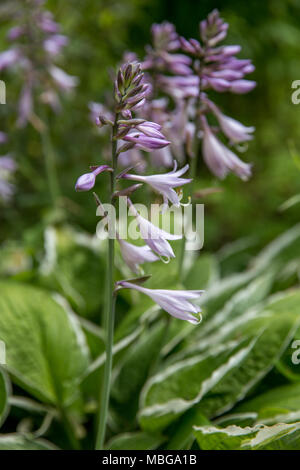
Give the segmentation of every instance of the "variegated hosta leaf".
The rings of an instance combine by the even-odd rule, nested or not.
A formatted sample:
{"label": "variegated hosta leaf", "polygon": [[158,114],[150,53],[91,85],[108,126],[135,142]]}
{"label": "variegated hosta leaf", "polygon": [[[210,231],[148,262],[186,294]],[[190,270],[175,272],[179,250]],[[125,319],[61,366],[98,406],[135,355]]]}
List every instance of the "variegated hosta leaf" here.
{"label": "variegated hosta leaf", "polygon": [[238,426],[233,425],[226,428],[220,428],[212,426],[194,427],[194,433],[199,445],[201,449],[206,450],[300,450],[300,422],[288,424],[282,423],[269,427],[259,424],[253,427],[247,427],[243,428]]}
{"label": "variegated hosta leaf", "polygon": [[210,418],[219,415],[230,409],[248,393],[271,369],[282,354],[292,337],[299,321],[298,310],[300,293],[296,292],[285,296],[267,305],[266,310],[242,322],[237,323],[233,329],[228,329],[220,338],[220,342],[210,343],[208,352],[188,358],[173,364],[149,380],[144,389],[141,403],[140,420],[143,428],[148,430],[161,429],[165,427],[186,411],[197,404],[201,412]]}
{"label": "variegated hosta leaf", "polygon": [[79,393],[79,382],[88,365],[88,351],[83,333],[78,322],[73,314],[56,301],[51,293],[31,286],[3,280],[0,284],[0,339],[6,344],[6,368],[11,374],[15,383],[40,400],[46,402],[58,405],[65,405],[75,400]]}

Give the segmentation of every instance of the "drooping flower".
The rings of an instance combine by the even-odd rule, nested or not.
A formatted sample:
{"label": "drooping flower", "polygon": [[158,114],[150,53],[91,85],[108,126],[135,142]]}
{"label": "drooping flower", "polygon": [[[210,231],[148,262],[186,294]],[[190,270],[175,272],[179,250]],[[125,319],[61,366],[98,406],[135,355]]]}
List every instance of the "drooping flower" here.
{"label": "drooping flower", "polygon": [[206,102],[217,118],[219,122],[222,132],[227,136],[231,143],[239,143],[248,141],[254,139],[252,134],[255,130],[255,127],[252,126],[250,127],[245,126],[238,121],[230,117],[223,114],[212,101],[207,100]]}
{"label": "drooping flower", "polygon": [[222,113],[218,113],[217,117],[221,128],[225,135],[229,138],[232,143],[237,143],[244,142],[254,139],[252,134],[255,130],[255,127],[251,126],[249,127],[245,126],[238,121],[228,116],[223,115]]}
{"label": "drooping flower", "polygon": [[230,170],[233,172],[243,180],[248,180],[251,175],[251,165],[243,162],[214,135],[207,123],[205,118],[202,119],[203,131],[203,142],[202,146],[204,159],[210,170],[219,178],[223,180]]}
{"label": "drooping flower", "polygon": [[202,290],[174,290],[152,289],[146,288],[128,281],[117,281],[117,286],[124,288],[134,289],[148,296],[164,310],[171,315],[176,318],[187,321],[193,324],[198,324],[201,320],[201,309],[191,301],[198,299],[204,291]]}
{"label": "drooping flower", "polygon": [[100,165],[102,166],[93,167],[93,171],[85,174],[81,175],[78,179],[75,186],[75,189],[77,192],[88,191],[94,187],[96,180],[96,176],[105,171],[112,171],[112,169],[107,165]]}
{"label": "drooping flower", "polygon": [[137,175],[127,174],[129,173],[122,174],[122,178],[131,180],[138,181],[148,184],[163,196],[164,203],[165,209],[168,205],[168,200],[177,207],[181,206],[180,205],[180,201],[177,192],[173,188],[180,187],[191,182],[193,180],[185,178],[181,178],[182,175],[187,172],[189,168],[188,164],[179,170],[177,170],[177,163],[178,162],[174,161],[174,167],[172,171],[167,173],[147,176]]}
{"label": "drooping flower", "polygon": [[139,265],[148,262],[154,262],[160,260],[151,249],[148,245],[142,246],[137,246],[130,243],[120,238],[117,233],[117,239],[119,243],[122,256],[125,262],[128,266],[134,273],[139,274],[140,270]]}
{"label": "drooping flower", "polygon": [[182,238],[182,235],[175,235],[171,234],[156,226],[148,220],[143,217],[139,214],[130,200],[128,198],[128,204],[130,208],[131,212],[136,218],[137,224],[140,230],[141,236],[147,245],[157,254],[162,257],[171,258],[175,258],[175,255],[171,246],[167,240],[177,240]]}

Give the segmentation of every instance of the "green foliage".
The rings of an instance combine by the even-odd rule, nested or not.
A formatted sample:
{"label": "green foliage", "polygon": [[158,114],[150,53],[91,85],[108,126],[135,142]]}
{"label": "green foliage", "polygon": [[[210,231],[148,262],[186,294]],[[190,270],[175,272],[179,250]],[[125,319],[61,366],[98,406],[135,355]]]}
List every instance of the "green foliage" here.
{"label": "green foliage", "polygon": [[150,450],[155,449],[160,446],[165,439],[157,436],[141,432],[136,433],[128,433],[118,436],[110,441],[107,445],[107,449],[112,450]]}
{"label": "green foliage", "polygon": [[198,442],[201,449],[206,450],[295,450],[300,450],[300,423],[292,423],[290,424],[277,424],[271,427],[267,427],[259,425],[253,428],[243,428],[236,426],[232,426],[223,429],[215,427],[195,427],[195,434]]}
{"label": "green foliage", "polygon": [[72,403],[78,396],[79,391],[78,387],[80,378],[88,364],[88,352],[85,344],[84,337],[74,316],[65,309],[55,300],[51,294],[37,288],[7,281],[0,284],[1,293],[0,306],[1,313],[0,320],[0,339],[6,344],[6,367],[13,377],[15,382],[35,397],[44,402],[62,406]]}
{"label": "green foliage", "polygon": [[59,450],[55,446],[45,440],[40,439],[32,440],[20,435],[14,434],[4,435],[0,437],[0,450]]}
{"label": "green foliage", "polygon": [[[275,294],[283,268],[291,262],[299,247],[299,229],[297,225],[275,240],[253,259],[249,270],[219,279],[216,260],[209,254],[202,256],[189,268],[185,279],[186,287],[199,287],[198,282],[207,284],[207,292],[203,300],[203,322],[197,327],[171,318],[161,311],[148,299],[137,294],[118,296],[116,322],[108,449],[156,449],[190,449],[196,437],[200,448],[257,449],[298,448],[299,382],[288,382],[299,376],[294,372],[286,373],[285,358],[293,351],[290,346],[298,336],[300,294],[297,288]],[[54,446],[62,448],[75,447],[74,437],[90,448],[90,437],[84,438],[87,423],[93,420],[97,408],[105,358],[103,329],[85,318],[87,310],[78,308],[81,316],[74,315],[63,295],[69,299],[77,313],[76,303],[64,285],[53,281],[60,258],[70,245],[79,251],[89,245],[90,239],[64,228],[57,231],[50,227],[43,254],[31,277],[44,285],[43,289],[12,279],[0,282],[0,339],[6,343],[6,370],[19,391],[19,397],[8,397],[9,389],[6,375],[0,375],[0,399],[3,430],[10,419],[7,415],[11,399],[12,413],[31,416],[32,424],[40,429],[36,437],[12,435],[3,436],[1,445],[22,448],[35,448],[48,445],[40,437],[49,437]],[[165,278],[176,285],[174,266],[156,263],[154,284]],[[68,263],[72,287],[88,284],[90,278],[83,278],[76,284],[77,257],[69,256]],[[90,309],[89,317],[96,318],[99,306],[97,302]],[[99,271],[103,270],[103,256],[95,251]],[[82,270],[91,265],[88,256],[82,258]],[[267,438],[262,434],[262,423],[271,428]],[[37,401],[27,405],[26,393]],[[60,241],[52,245],[49,232]],[[202,278],[194,273],[203,266]],[[277,423],[286,423],[287,427],[279,428]]]}

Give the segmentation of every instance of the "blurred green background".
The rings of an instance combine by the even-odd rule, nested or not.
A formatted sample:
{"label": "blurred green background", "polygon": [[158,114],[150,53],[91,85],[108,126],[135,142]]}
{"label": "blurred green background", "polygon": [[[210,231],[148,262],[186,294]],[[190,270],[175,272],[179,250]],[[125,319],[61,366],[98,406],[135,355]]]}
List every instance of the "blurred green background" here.
{"label": "blurred green background", "polygon": [[[1,129],[10,133],[9,150],[15,154],[20,168],[16,176],[17,193],[12,205],[0,209],[1,240],[16,238],[39,222],[62,216],[93,233],[95,229],[95,210],[92,198],[74,192],[74,184],[78,176],[87,170],[88,165],[102,161],[103,142],[89,121],[88,101],[103,101],[111,84],[109,70],[114,69],[125,51],[134,51],[142,58],[145,46],[150,40],[150,25],[167,19],[175,24],[179,33],[187,37],[197,37],[199,20],[214,8],[218,8],[230,25],[227,43],[242,44],[241,58],[251,58],[257,70],[249,77],[257,81],[257,88],[247,95],[218,94],[218,101],[226,114],[256,128],[255,137],[244,157],[254,165],[253,178],[246,184],[231,174],[222,184],[215,181],[204,165],[199,165],[199,189],[216,184],[223,188],[223,192],[205,198],[205,249],[217,251],[225,243],[248,237],[255,251],[298,220],[299,208],[297,204],[285,211],[279,211],[279,205],[300,191],[300,174],[292,154],[300,151],[299,136],[300,132],[299,119],[300,107],[291,103],[291,82],[300,78],[300,2],[296,0],[242,1],[234,0],[213,1],[171,0],[87,0],[80,2],[72,0],[46,2],[70,40],[62,64],[67,72],[80,78],[80,84],[71,98],[65,100],[61,114],[56,116],[49,112],[51,134],[58,162],[60,182],[63,189],[65,213],[60,215],[49,212],[49,197],[45,180],[44,162],[38,133],[29,126],[22,131],[15,129],[15,107],[20,85],[18,77],[9,73],[4,75],[7,85],[7,105],[0,107]],[[9,25],[4,22],[0,35],[0,50],[7,48],[5,34]],[[101,193],[101,179],[96,189]]]}
{"label": "blurred green background", "polygon": [[[75,193],[74,186],[78,176],[87,172],[90,165],[102,163],[105,158],[106,137],[91,123],[88,106],[89,101],[108,102],[112,87],[111,76],[126,51],[134,51],[142,60],[145,45],[149,43],[151,23],[168,20],[174,23],[179,33],[189,38],[198,36],[198,23],[213,9],[217,7],[230,26],[226,44],[242,44],[240,58],[250,58],[257,69],[249,78],[258,81],[255,90],[246,95],[218,94],[215,99],[225,114],[257,129],[242,159],[253,164],[253,178],[246,184],[233,175],[219,183],[200,161],[196,189],[218,186],[223,190],[199,200],[205,204],[205,240],[203,253],[191,263],[182,284],[186,289],[205,288],[208,294],[203,304],[203,322],[197,329],[179,320],[173,320],[169,332],[165,322],[168,316],[159,310],[152,311],[151,300],[123,291],[118,297],[115,343],[124,344],[116,354],[109,438],[122,432],[147,430],[137,422],[141,390],[159,369],[206,351],[208,363],[179,380],[171,378],[162,387],[162,394],[167,387],[176,399],[188,396],[216,369],[223,367],[231,354],[232,342],[257,341],[239,366],[233,361],[232,371],[210,389],[212,408],[200,402],[200,411],[212,420],[220,411],[219,397],[230,406],[224,413],[245,397],[240,410],[262,413],[256,418],[276,416],[278,412],[299,411],[299,365],[291,362],[293,350],[289,340],[300,338],[299,323],[299,289],[289,290],[299,285],[300,224],[292,228],[299,220],[299,202],[282,211],[283,203],[300,194],[300,106],[292,103],[292,81],[300,79],[300,0],[203,1],[181,0],[49,0],[46,4],[70,40],[59,63],[66,72],[79,78],[80,83],[71,96],[62,98],[62,113],[56,115],[49,110],[47,117],[61,188],[58,207],[53,209],[47,184],[44,153],[39,133],[29,125],[23,130],[15,128],[16,111],[22,80],[20,74],[7,72],[0,74],[7,87],[7,105],[0,105],[1,131],[7,132],[10,141],[1,150],[15,154],[19,169],[15,174],[16,194],[9,205],[0,205],[0,337],[8,346],[8,372],[17,370],[24,382],[13,379],[13,394],[22,397],[32,396],[39,401],[51,402],[54,409],[64,406],[73,418],[85,449],[93,446],[93,428],[103,364],[104,330],[98,326],[104,302],[105,244],[98,244],[83,231],[94,235],[97,221],[95,203],[90,193]],[[156,263],[144,269],[153,276],[146,286],[154,288],[178,288],[177,260],[168,264]],[[29,432],[42,425],[40,416],[28,420],[30,412],[16,401],[1,432]],[[166,448],[187,449],[186,439],[178,444],[178,436],[192,433],[192,425],[200,422],[197,406],[190,410],[165,433],[173,438]],[[71,346],[74,331],[62,322],[70,311],[53,300],[53,292],[61,294],[74,310],[88,347],[83,351]],[[60,447],[70,448],[56,421],[45,430],[48,438]],[[6,33],[11,25],[1,13],[4,2],[0,0],[0,52],[8,48]],[[107,180],[104,174],[97,182],[96,191],[105,202],[107,195]],[[252,397],[274,392],[274,403],[268,394],[261,399],[266,409],[246,401]],[[52,396],[52,381],[60,390],[65,388],[72,400]],[[117,258],[117,277],[123,276],[124,263]],[[257,318],[248,315],[251,307],[256,307]],[[140,190],[136,200],[141,201],[146,193]],[[46,381],[39,360],[45,363]],[[0,367],[0,391],[4,390]],[[6,394],[2,394],[6,418]],[[224,345],[224,355],[215,354]],[[27,383],[37,386],[32,392]],[[0,393],[0,424],[2,418]],[[280,291],[280,296],[268,297]],[[71,383],[68,366],[72,371]],[[85,376],[88,363],[91,367]]]}

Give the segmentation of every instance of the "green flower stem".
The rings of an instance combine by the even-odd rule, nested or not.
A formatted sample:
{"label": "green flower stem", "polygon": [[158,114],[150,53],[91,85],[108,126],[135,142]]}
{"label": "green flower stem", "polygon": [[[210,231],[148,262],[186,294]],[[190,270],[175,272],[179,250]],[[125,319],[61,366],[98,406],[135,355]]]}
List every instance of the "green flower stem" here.
{"label": "green flower stem", "polygon": [[[96,450],[103,450],[105,438],[107,423],[110,389],[112,362],[113,357],[112,352],[113,346],[115,307],[116,297],[114,293],[114,257],[115,253],[114,238],[110,237],[108,241],[107,278],[107,285],[105,307],[105,324],[107,337],[106,338],[106,357],[103,381],[102,385],[101,398],[99,410],[97,435],[96,436]],[[115,185],[117,161],[117,142],[114,137],[117,133],[118,125],[117,126],[118,114],[116,114],[112,135],[112,162],[113,172],[110,173],[110,200],[112,205],[115,204],[113,196],[115,189]]]}

